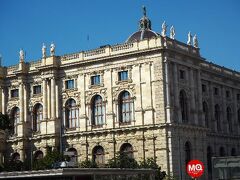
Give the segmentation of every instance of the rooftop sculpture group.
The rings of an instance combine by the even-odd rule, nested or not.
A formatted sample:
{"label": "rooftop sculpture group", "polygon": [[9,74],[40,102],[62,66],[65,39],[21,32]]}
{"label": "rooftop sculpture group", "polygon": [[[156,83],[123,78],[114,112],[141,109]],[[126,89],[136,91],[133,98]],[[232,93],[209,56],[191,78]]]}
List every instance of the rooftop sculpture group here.
{"label": "rooftop sculpture group", "polygon": [[[192,45],[196,48],[198,48],[198,41],[196,33],[192,38],[192,36],[190,30],[188,34],[187,43],[188,45]],[[164,37],[166,37],[167,27],[167,25],[165,21],[162,23],[162,28],[161,35]],[[170,31],[170,38],[174,40],[175,39],[175,35],[176,35],[174,26],[171,26]]]}

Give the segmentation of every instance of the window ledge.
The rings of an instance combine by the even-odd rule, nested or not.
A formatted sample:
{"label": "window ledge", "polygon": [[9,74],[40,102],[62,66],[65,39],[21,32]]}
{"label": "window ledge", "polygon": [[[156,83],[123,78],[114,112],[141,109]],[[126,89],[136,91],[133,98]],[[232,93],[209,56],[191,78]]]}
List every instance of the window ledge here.
{"label": "window ledge", "polygon": [[119,125],[122,126],[131,125],[131,121],[127,122],[119,122]]}
{"label": "window ledge", "polygon": [[89,89],[95,89],[101,87],[105,86],[104,85],[102,82],[101,84],[91,85],[89,85]]}
{"label": "window ledge", "polygon": [[128,79],[126,80],[119,80],[115,82],[117,85],[121,84],[132,83],[132,79]]}
{"label": "window ledge", "polygon": [[103,128],[103,124],[99,125],[92,125],[92,129],[94,129]]}
{"label": "window ledge", "polygon": [[79,90],[76,88],[72,88],[66,89],[65,87],[65,91],[70,92]]}
{"label": "window ledge", "polygon": [[76,130],[76,127],[72,127],[74,128],[65,128],[65,132],[74,131]]}

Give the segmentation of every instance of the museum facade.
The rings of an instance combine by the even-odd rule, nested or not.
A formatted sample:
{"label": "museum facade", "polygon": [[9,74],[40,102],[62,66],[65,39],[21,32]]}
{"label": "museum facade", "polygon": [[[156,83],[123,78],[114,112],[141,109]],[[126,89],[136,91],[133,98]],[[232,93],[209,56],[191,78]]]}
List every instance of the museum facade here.
{"label": "museum facade", "polygon": [[180,179],[187,179],[186,164],[190,159],[198,159],[204,162],[206,170],[203,179],[207,179],[211,172],[211,156],[229,156],[240,155],[240,73],[209,62],[201,56],[196,36],[192,37],[189,32],[187,44],[176,40],[174,28],[171,29],[169,38],[166,34],[166,23],[163,24],[161,35],[151,29],[151,22],[145,12],[139,23],[139,30],[131,35],[125,43],[111,46],[107,45],[97,49],[59,56],[55,54],[55,46],[51,44],[50,55],[47,57],[45,44],[42,49],[42,58],[32,62],[25,62],[24,52],[20,51],[19,64],[8,67],[0,67],[0,109],[3,114],[8,114],[11,119],[12,130],[7,135],[5,150],[1,148],[5,160],[12,159],[19,159],[23,161],[27,159],[37,159],[43,157],[48,149],[57,149],[74,152],[78,163],[87,159],[93,159],[99,166],[103,166],[119,152],[124,152],[138,161],[153,157],[167,174],[172,174]]}

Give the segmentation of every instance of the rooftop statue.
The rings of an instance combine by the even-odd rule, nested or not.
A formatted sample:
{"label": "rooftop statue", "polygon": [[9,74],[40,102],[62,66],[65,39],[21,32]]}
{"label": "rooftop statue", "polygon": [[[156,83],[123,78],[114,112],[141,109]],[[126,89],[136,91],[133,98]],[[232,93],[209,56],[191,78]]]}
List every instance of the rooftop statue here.
{"label": "rooftop statue", "polygon": [[55,55],[55,47],[54,43],[51,43],[50,48],[50,55],[53,56]]}
{"label": "rooftop statue", "polygon": [[24,53],[23,49],[20,49],[19,54],[20,63],[21,62],[25,61],[24,60]]}
{"label": "rooftop statue", "polygon": [[171,26],[170,31],[170,38],[174,40],[175,38],[175,31],[174,26]]}
{"label": "rooftop statue", "polygon": [[189,45],[191,45],[192,36],[190,31],[189,30],[187,43]]}
{"label": "rooftop statue", "polygon": [[166,36],[167,28],[166,22],[164,21],[162,25],[162,30],[161,35],[165,37]]}
{"label": "rooftop statue", "polygon": [[196,48],[198,48],[198,41],[196,33],[193,38],[193,46]]}
{"label": "rooftop statue", "polygon": [[43,42],[42,49],[42,58],[46,58],[46,47],[44,43]]}

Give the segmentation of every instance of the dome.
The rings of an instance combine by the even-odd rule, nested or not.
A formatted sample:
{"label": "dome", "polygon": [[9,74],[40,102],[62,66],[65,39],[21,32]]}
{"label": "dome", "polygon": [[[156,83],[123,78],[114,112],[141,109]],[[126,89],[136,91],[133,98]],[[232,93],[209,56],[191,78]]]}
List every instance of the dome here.
{"label": "dome", "polygon": [[157,33],[151,30],[151,22],[146,15],[146,9],[143,5],[143,17],[140,19],[139,24],[139,31],[138,31],[134,33],[128,38],[126,42],[128,43],[129,42],[133,42],[142,40],[147,39],[154,38],[152,37],[157,37],[158,35]]}
{"label": "dome", "polygon": [[134,33],[128,38],[126,42],[133,42],[142,40],[146,39],[150,39],[154,37],[157,37],[158,35],[157,33],[151,30],[142,30],[138,31]]}

